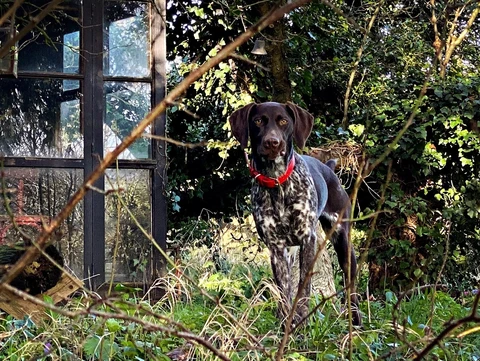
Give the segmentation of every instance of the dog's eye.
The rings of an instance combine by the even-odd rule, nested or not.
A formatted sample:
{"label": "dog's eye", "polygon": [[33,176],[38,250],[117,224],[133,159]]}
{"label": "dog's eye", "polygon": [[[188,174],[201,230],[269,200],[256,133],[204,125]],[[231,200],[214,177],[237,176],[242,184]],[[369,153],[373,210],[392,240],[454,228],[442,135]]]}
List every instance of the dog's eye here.
{"label": "dog's eye", "polygon": [[288,124],[288,121],[286,119],[282,119],[279,121],[279,125],[282,126],[284,126]]}
{"label": "dog's eye", "polygon": [[261,118],[258,118],[254,119],[254,121],[255,125],[260,126],[262,124],[262,120]]}

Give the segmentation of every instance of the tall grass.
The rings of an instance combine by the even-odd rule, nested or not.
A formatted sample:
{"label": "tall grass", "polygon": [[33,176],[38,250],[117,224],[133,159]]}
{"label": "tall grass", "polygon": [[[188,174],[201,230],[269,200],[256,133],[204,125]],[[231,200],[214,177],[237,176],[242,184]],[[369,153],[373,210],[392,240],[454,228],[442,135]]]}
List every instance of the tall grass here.
{"label": "tall grass", "polygon": [[[280,296],[271,278],[270,269],[264,255],[259,262],[243,261],[237,255],[230,257],[231,252],[221,252],[222,270],[211,259],[208,248],[200,248],[185,254],[187,262],[182,263],[181,272],[173,269],[153,287],[164,287],[165,293],[161,300],[152,304],[145,298],[136,297],[136,290],[118,286],[113,296],[105,300],[84,294],[78,295],[64,306],[69,311],[81,311],[74,319],[49,311],[44,323],[35,324],[29,319],[15,320],[3,313],[0,317],[0,360],[22,360],[213,360],[222,357],[233,360],[274,360],[283,331],[275,315]],[[348,359],[350,341],[353,349],[352,360],[404,360],[414,358],[415,354],[424,347],[451,321],[469,314],[473,294],[455,300],[445,292],[435,292],[429,289],[411,293],[399,302],[395,294],[387,290],[375,296],[377,300],[364,300],[361,305],[364,316],[364,327],[350,334],[346,315],[339,298],[326,302],[317,294],[312,296],[312,307],[320,305],[304,327],[296,331],[289,337],[284,360],[337,360]],[[469,335],[458,337],[470,326],[466,325],[442,341],[429,356],[431,360],[480,360],[480,333],[472,327]]]}

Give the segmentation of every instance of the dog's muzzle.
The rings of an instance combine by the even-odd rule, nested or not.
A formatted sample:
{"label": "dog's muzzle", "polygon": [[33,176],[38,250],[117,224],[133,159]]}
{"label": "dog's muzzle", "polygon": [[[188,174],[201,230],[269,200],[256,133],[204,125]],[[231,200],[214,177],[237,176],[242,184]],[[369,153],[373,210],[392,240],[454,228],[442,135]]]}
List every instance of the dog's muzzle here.
{"label": "dog's muzzle", "polygon": [[259,146],[257,150],[259,154],[266,157],[270,160],[274,160],[279,157],[284,157],[286,153],[286,143],[282,139],[275,137],[269,137],[264,139],[260,146]]}

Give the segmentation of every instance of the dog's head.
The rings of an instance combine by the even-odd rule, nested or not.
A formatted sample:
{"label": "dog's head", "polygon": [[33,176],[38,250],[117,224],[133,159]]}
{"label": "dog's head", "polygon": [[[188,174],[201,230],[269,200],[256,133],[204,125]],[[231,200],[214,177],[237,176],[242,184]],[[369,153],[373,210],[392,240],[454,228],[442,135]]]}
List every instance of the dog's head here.
{"label": "dog's head", "polygon": [[282,104],[274,102],[267,102],[258,104],[252,103],[247,105],[231,114],[229,120],[231,127],[232,133],[240,143],[242,149],[247,147],[249,137],[251,144],[252,152],[259,155],[267,158],[273,160],[280,156],[285,156],[291,150],[293,140],[301,150],[305,145],[305,143],[312,129],[313,123],[313,116],[305,110],[292,103]]}

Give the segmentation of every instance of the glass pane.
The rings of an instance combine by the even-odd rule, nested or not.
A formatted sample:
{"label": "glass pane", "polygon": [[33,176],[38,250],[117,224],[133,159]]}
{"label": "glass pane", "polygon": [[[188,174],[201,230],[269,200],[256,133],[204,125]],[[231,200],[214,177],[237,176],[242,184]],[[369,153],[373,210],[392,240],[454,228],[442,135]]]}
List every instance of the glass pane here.
{"label": "glass pane", "polygon": [[[18,44],[12,44],[10,48],[10,53],[1,58],[0,59],[0,74],[17,74],[17,65],[18,55],[16,51]],[[0,50],[4,47],[14,35],[11,33],[15,30],[10,26],[5,26],[11,23],[7,22],[1,25],[4,27],[0,27]],[[0,8],[0,16],[2,12],[1,5]]]}
{"label": "glass pane", "polygon": [[[35,238],[41,230],[42,222],[48,223],[65,205],[73,193],[83,182],[83,170],[63,169],[59,170],[45,169],[5,168],[0,190],[2,194],[0,198],[0,245],[11,241],[18,242],[20,237],[11,220],[12,215],[20,230]],[[83,204],[80,203],[53,236],[55,246],[63,256],[65,268],[72,270],[78,278],[83,278]]]}
{"label": "glass pane", "polygon": [[104,74],[112,76],[145,77],[150,76],[150,43],[148,11],[149,7],[148,3],[130,2],[106,2],[105,7],[104,32]]}
{"label": "glass pane", "polygon": [[[36,26],[33,30],[22,39],[19,45],[20,52],[18,58],[18,71],[49,72],[72,73],[79,73],[79,61],[80,57],[79,53],[80,39],[80,0],[68,0],[62,2],[61,11],[53,11]],[[16,13],[16,21],[17,29],[23,28],[32,18],[40,13],[51,0],[34,0],[23,3]]]}
{"label": "glass pane", "polygon": [[80,121],[80,81],[72,80],[68,81],[56,79],[0,79],[0,141],[0,155],[11,156],[54,157],[83,158],[83,138]]}
{"label": "glass pane", "polygon": [[150,170],[106,170],[106,187],[107,195],[105,204],[106,214],[105,218],[106,242],[106,282],[110,281],[113,273],[114,281],[119,282],[134,281],[149,282],[151,277],[148,267],[151,263],[152,247],[150,240],[145,236],[144,232],[151,233],[151,193]]}
{"label": "glass pane", "polygon": [[[104,128],[104,151],[105,153],[113,150],[149,112],[151,107],[151,88],[150,84],[144,83],[105,82],[105,92],[106,110]],[[119,159],[138,159],[150,157],[150,139],[146,138],[140,138],[119,156]],[[150,134],[150,127],[146,131]]]}

